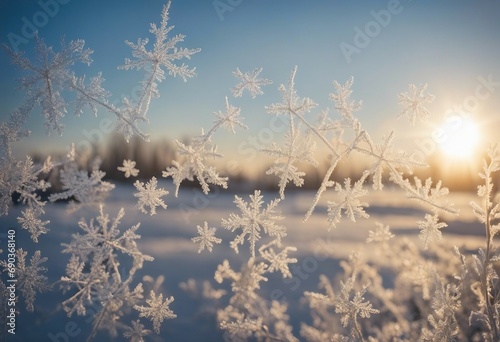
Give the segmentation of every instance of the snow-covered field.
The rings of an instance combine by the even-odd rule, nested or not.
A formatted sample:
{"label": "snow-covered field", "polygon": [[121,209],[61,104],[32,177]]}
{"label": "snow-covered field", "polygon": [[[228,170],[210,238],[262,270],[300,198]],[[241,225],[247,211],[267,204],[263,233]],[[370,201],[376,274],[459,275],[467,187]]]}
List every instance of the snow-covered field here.
{"label": "snow-covered field", "polygon": [[[159,340],[176,341],[214,341],[223,340],[223,336],[217,328],[214,314],[216,307],[204,305],[200,298],[181,289],[178,284],[192,278],[200,283],[208,279],[215,288],[220,287],[212,278],[217,267],[225,258],[236,266],[248,258],[248,249],[242,248],[239,256],[228,246],[234,235],[221,227],[221,220],[237,210],[233,202],[235,194],[225,191],[216,191],[207,196],[197,189],[181,188],[178,198],[173,197],[173,185],[166,181],[160,184],[171,192],[166,198],[167,210],[159,209],[157,215],[151,216],[139,212],[135,207],[134,188],[130,185],[117,185],[106,202],[105,210],[113,218],[121,207],[125,208],[125,216],[120,227],[126,229],[141,221],[138,232],[142,237],[138,246],[144,253],[153,256],[156,260],[145,263],[138,280],[145,274],[156,278],[164,275],[163,294],[175,296],[175,300],[170,306],[178,318],[164,322]],[[425,212],[419,203],[405,199],[404,193],[399,190],[387,190],[372,193],[363,199],[371,205],[366,210],[370,218],[353,223],[344,219],[335,230],[328,232],[326,201],[333,199],[326,193],[311,218],[303,223],[304,215],[313,199],[314,192],[289,191],[279,207],[286,219],[282,222],[287,228],[286,244],[297,247],[298,251],[291,256],[298,257],[299,271],[293,271],[293,279],[282,279],[280,274],[274,274],[262,289],[263,296],[272,299],[286,300],[289,304],[289,314],[297,337],[300,321],[310,321],[307,305],[301,302],[304,291],[316,291],[319,274],[325,274],[332,279],[339,271],[339,261],[346,258],[352,251],[363,249],[363,255],[375,264],[377,251],[364,244],[368,236],[368,230],[375,230],[375,222],[381,222],[389,226],[398,239],[404,236],[417,242],[419,230],[416,221],[423,219]],[[17,322],[17,333],[12,341],[84,341],[91,328],[92,312],[83,317],[76,316],[68,317],[59,305],[67,297],[56,284],[51,292],[38,295],[34,314],[22,310]],[[89,219],[96,216],[97,210],[84,209],[72,214],[66,213],[66,203],[48,203],[46,209],[50,232],[46,235],[41,236],[38,244],[33,244],[26,231],[17,231],[17,246],[33,253],[37,248],[49,259],[47,263],[49,280],[54,283],[63,275],[70,255],[61,253],[61,243],[70,241],[71,235],[79,231],[77,223],[80,218]],[[473,194],[461,193],[450,195],[451,199],[460,210],[460,215],[442,217],[449,226],[443,230],[444,239],[454,244],[472,249],[484,244],[484,228],[474,217],[468,203],[473,199]],[[197,254],[198,246],[190,240],[196,235],[196,225],[203,225],[204,220],[212,227],[218,227],[216,235],[224,241],[215,247],[212,253],[205,251]],[[16,219],[22,207],[16,205],[7,217],[2,217],[2,226],[10,228],[18,226]],[[277,197],[277,192],[263,192],[265,202]],[[97,340],[108,341],[107,333],[99,333]],[[254,190],[236,195],[246,199]]]}

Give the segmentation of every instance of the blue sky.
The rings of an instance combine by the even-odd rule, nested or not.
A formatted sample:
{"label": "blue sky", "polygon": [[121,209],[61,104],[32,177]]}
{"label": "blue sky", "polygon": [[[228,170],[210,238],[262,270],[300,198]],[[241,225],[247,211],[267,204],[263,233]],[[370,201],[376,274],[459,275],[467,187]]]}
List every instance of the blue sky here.
{"label": "blue sky", "polygon": [[[277,87],[287,82],[290,71],[298,64],[296,87],[300,96],[309,96],[319,104],[311,119],[318,116],[321,109],[334,106],[327,96],[333,91],[332,80],[342,83],[352,75],[355,78],[353,98],[363,100],[363,108],[359,115],[364,126],[375,139],[396,129],[397,144],[415,148],[415,139],[426,139],[452,106],[463,104],[468,97],[474,96],[481,77],[500,81],[500,1],[400,1],[399,5],[390,5],[390,1],[221,0],[217,1],[174,0],[170,11],[170,24],[175,25],[174,34],[182,33],[187,36],[182,46],[203,50],[194,56],[188,65],[196,67],[197,77],[185,83],[181,79],[169,78],[160,85],[161,98],[155,100],[149,114],[150,124],[142,127],[153,139],[172,139],[199,133],[201,127],[208,129],[213,120],[212,112],[224,109],[224,96],[230,96],[230,103],[241,107],[249,130],[234,135],[222,130],[214,137],[222,152],[235,153],[235,148],[269,125],[270,116],[263,107],[281,99]],[[159,22],[163,0],[132,1],[61,0],[54,16],[38,27],[39,35],[57,49],[61,35],[67,40],[84,38],[87,46],[95,51],[91,67],[77,67],[77,72],[90,77],[102,70],[105,82],[114,99],[129,95],[143,74],[115,69],[132,53],[124,41],[148,36],[149,22]],[[74,118],[70,112],[63,121],[66,128],[62,137],[44,135],[43,120],[35,111],[28,125],[34,135],[15,147],[18,153],[29,153],[32,150],[59,148],[85,138],[84,131],[97,129],[104,118],[114,119],[111,114],[100,111],[96,119],[90,114]],[[9,33],[23,36],[22,30],[27,20],[32,23],[46,12],[41,4],[54,3],[54,1],[3,0],[0,4],[1,42],[10,46]],[[429,92],[437,97],[429,107],[433,115],[428,123],[411,128],[405,119],[396,119],[399,109],[397,94],[407,90],[408,84],[429,84]],[[231,74],[238,66],[243,72],[263,67],[262,75],[275,83],[264,88],[265,95],[253,100],[246,94],[243,98],[232,99],[229,89],[238,82]],[[0,53],[0,102],[2,103],[2,119],[22,102],[23,93],[15,89],[16,79],[22,74],[13,68],[5,52]],[[489,130],[500,127],[500,87],[493,87],[492,95],[475,105],[476,113],[472,113]],[[366,45],[347,59],[339,46],[343,43],[354,45],[357,28],[364,32],[367,24],[378,25],[379,30]],[[397,8],[387,25],[374,24],[373,12]],[[17,47],[33,56],[32,38]],[[227,11],[218,12],[214,4],[225,4]]]}

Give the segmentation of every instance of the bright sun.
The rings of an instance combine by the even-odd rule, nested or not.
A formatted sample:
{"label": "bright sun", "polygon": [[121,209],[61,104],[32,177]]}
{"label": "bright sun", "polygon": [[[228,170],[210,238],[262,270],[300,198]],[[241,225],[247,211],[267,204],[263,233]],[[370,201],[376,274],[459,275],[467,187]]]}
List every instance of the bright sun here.
{"label": "bright sun", "polygon": [[442,139],[440,139],[440,148],[447,156],[456,159],[468,159],[472,157],[479,141],[479,131],[475,123],[470,118],[456,117],[458,119],[447,120],[441,128],[442,135]]}

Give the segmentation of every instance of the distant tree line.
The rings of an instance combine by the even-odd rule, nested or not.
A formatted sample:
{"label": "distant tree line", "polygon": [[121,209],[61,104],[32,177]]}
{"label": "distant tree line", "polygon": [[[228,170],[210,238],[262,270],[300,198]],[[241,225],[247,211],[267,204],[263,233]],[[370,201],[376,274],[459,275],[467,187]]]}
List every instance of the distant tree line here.
{"label": "distant tree line", "polygon": [[[93,161],[97,158],[101,160],[100,169],[106,173],[105,179],[120,182],[133,182],[137,179],[149,179],[154,176],[160,178],[162,173],[177,157],[175,144],[170,140],[166,139],[150,142],[146,142],[138,137],[133,137],[128,144],[122,135],[114,132],[104,145],[94,145],[92,150],[82,155],[78,161],[82,169],[91,170]],[[475,191],[480,181],[477,175],[477,170],[455,170],[452,165],[443,165],[443,157],[436,154],[429,158],[430,167],[426,168],[415,169],[413,175],[423,179],[430,177],[434,180],[442,179],[443,185],[453,190],[464,191]],[[252,176],[242,171],[231,175],[232,186],[238,190],[238,185],[266,190],[273,190],[277,188],[275,176],[265,174],[265,170],[270,166],[264,162],[259,167],[258,177]],[[348,177],[355,181],[360,178],[369,161],[360,156],[354,156],[349,163],[339,164],[337,168],[332,175],[331,180],[341,182]],[[306,165],[306,175],[304,181],[303,189],[317,189],[322,181],[321,176],[329,166],[328,158],[324,158],[317,169]],[[115,165],[121,165],[125,159],[134,160],[140,172],[137,178],[125,178],[123,173],[117,169]],[[52,174],[46,178],[52,185],[51,192],[60,190],[62,185],[58,183],[58,174]],[[38,153],[33,153],[34,162],[41,162],[45,159],[45,155]],[[184,186],[195,186],[197,182],[184,182]],[[292,182],[287,188],[291,190],[295,187]],[[390,186],[388,179],[384,179],[384,183]],[[186,142],[190,139],[185,137],[182,141]]]}

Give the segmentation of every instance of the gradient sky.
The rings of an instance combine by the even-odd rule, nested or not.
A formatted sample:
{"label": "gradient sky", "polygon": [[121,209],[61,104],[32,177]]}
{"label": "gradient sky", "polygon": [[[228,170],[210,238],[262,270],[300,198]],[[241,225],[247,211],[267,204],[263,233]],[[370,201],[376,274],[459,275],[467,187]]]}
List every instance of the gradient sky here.
{"label": "gradient sky", "polygon": [[[355,27],[364,30],[367,23],[374,20],[371,11],[387,10],[389,1],[219,0],[232,8],[220,16],[211,0],[174,0],[170,12],[170,24],[175,26],[173,33],[184,33],[186,37],[183,47],[203,49],[187,63],[197,69],[197,76],[185,83],[181,79],[169,78],[160,85],[161,98],[154,100],[149,114],[150,124],[142,127],[155,139],[164,138],[173,139],[199,133],[201,127],[208,129],[213,121],[212,112],[224,109],[224,98],[229,95],[231,104],[242,107],[242,115],[251,130],[233,136],[227,131],[219,131],[214,138],[223,153],[235,155],[235,146],[240,145],[269,125],[270,116],[263,107],[280,101],[279,84],[286,83],[293,66],[298,65],[296,87],[299,95],[313,98],[320,106],[311,115],[314,121],[321,109],[334,106],[327,96],[333,91],[332,81],[337,80],[342,83],[352,75],[355,79],[353,98],[363,100],[362,110],[359,114],[362,123],[375,140],[395,129],[397,143],[415,149],[415,139],[425,139],[441,122],[445,113],[455,105],[461,105],[468,96],[473,97],[482,77],[500,81],[500,1],[400,1],[399,10],[359,54],[352,54],[350,64],[339,47],[342,42],[354,45]],[[125,39],[135,42],[141,37],[151,37],[148,32],[150,22],[159,22],[163,0],[131,1],[65,0],[67,4],[59,5],[57,13],[42,27],[38,28],[40,36],[57,49],[61,35],[67,39],[85,39],[87,47],[94,50],[92,66],[76,68],[77,73],[92,76],[101,70],[106,81],[104,85],[117,101],[121,95],[128,96],[142,78],[141,72],[117,70],[126,57],[131,57],[130,48],[124,44]],[[54,149],[85,138],[83,131],[96,129],[103,118],[115,118],[107,112],[101,110],[96,118],[89,114],[75,118],[70,112],[63,121],[66,127],[62,138],[53,133],[50,137],[44,136],[43,120],[38,112],[34,112],[27,127],[34,132],[31,137],[16,145],[16,152],[20,154],[42,149]],[[428,91],[437,97],[429,107],[432,116],[428,123],[411,128],[406,119],[396,119],[399,109],[397,94],[407,90],[409,83],[429,84]],[[23,25],[43,10],[39,2],[24,0],[1,0],[0,5],[0,34],[2,43],[9,45],[9,33],[22,35]],[[5,119],[22,101],[23,93],[15,88],[20,72],[13,68],[5,51],[0,51],[0,90],[1,116]],[[273,84],[264,88],[265,95],[252,100],[248,94],[236,99],[231,97],[230,88],[238,82],[231,74],[237,67],[246,72],[263,66],[262,76],[274,80]],[[473,116],[482,125],[485,139],[497,139],[500,126],[500,86],[496,86],[488,98],[480,101]],[[18,46],[29,56],[33,55],[32,40]]]}

